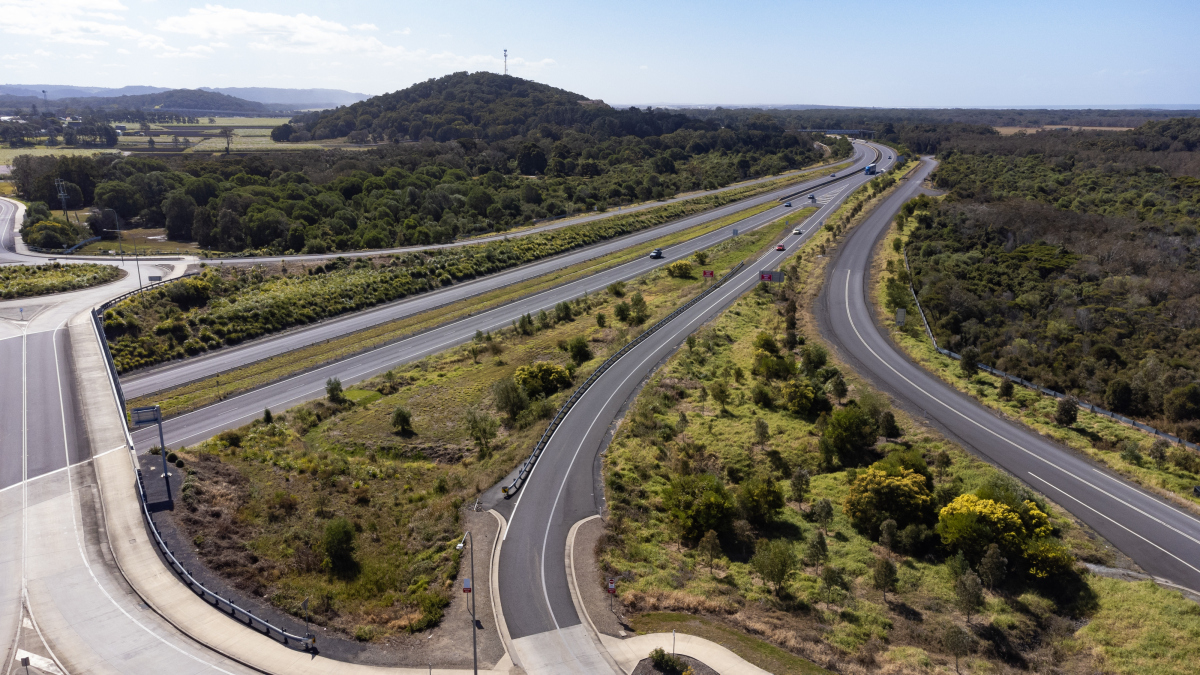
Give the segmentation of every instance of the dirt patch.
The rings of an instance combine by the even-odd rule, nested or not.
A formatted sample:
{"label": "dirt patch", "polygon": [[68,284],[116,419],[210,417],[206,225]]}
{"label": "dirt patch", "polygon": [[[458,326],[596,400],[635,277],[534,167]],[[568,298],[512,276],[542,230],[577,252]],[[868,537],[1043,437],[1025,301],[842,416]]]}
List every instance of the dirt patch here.
{"label": "dirt patch", "polygon": [[[676,656],[691,670],[694,675],[720,675],[717,671],[711,668],[699,661],[691,657],[680,654]],[[638,663],[630,675],[674,675],[674,673],[669,673],[654,667],[650,660],[647,658]]]}
{"label": "dirt patch", "polygon": [[623,638],[634,631],[628,625],[624,616],[624,607],[606,591],[607,577],[597,564],[596,548],[599,544],[604,530],[604,521],[599,518],[594,518],[579,527],[576,533],[572,555],[574,570],[580,598],[588,615],[598,632],[614,637]]}

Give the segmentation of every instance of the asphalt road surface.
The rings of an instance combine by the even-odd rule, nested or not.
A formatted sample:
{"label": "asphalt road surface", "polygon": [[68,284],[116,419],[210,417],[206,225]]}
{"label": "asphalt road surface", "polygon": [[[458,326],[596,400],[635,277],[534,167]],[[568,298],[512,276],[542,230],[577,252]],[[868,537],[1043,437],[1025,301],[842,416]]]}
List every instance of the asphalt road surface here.
{"label": "asphalt road surface", "polygon": [[[806,221],[803,236],[786,235],[783,239],[788,251],[770,251],[757,261],[750,261],[735,277],[622,357],[586,392],[556,430],[536,467],[516,497],[493,506],[508,519],[501,550],[499,586],[505,620],[510,634],[518,644],[523,637],[544,640],[562,639],[572,653],[580,646],[556,635],[581,622],[572,601],[565,570],[565,543],[571,525],[602,510],[602,490],[599,484],[599,458],[609,439],[612,424],[650,375],[693,333],[759,283],[759,271],[774,269],[818,229],[814,226],[853,191],[848,188]],[[872,179],[861,174],[853,178],[850,188]],[[881,160],[880,167],[885,169],[893,161]]]}
{"label": "asphalt road surface", "polygon": [[1152,575],[1191,589],[1200,589],[1200,521],[1085,458],[1019,424],[1006,420],[908,360],[881,332],[873,320],[868,294],[872,291],[868,267],[872,248],[902,204],[919,192],[921,180],[937,166],[928,158],[924,166],[852,233],[838,249],[817,307],[821,331],[854,369],[917,415],[925,415],[949,436],[993,464],[1003,468],[1086,523]]}
{"label": "asphalt road surface", "polygon": [[[610,240],[557,256],[428,293],[419,294],[367,310],[331,319],[207,354],[161,365],[121,377],[122,387],[128,399],[168,389],[304,347],[424,312],[635,246],[645,244],[663,236],[708,223],[757,205],[777,201],[780,197],[837,180],[823,177],[671,222],[645,231]],[[572,295],[565,295],[558,289],[542,295],[556,298],[548,307],[563,299],[572,299],[616,280],[638,276],[658,265],[685,257],[696,250],[709,247],[732,234],[728,228],[669,248],[665,260],[640,260],[593,276],[581,283],[570,285]],[[875,154],[856,144],[855,159],[851,168],[838,173],[860,169],[874,159]],[[760,217],[735,226],[744,231],[763,222]],[[781,206],[767,212],[776,217],[788,211]],[[535,300],[532,312],[547,306]],[[509,319],[516,315],[511,307],[505,315]],[[804,206],[798,198],[795,210]]]}
{"label": "asphalt road surface", "polygon": [[[169,448],[189,445],[202,441],[225,429],[241,426],[262,415],[264,408],[280,411],[323,395],[327,378],[337,377],[346,385],[374,376],[401,364],[410,362],[472,340],[477,330],[486,332],[511,325],[512,320],[524,314],[551,308],[558,303],[602,290],[614,281],[631,279],[654,268],[691,255],[695,251],[715,245],[731,236],[731,227],[706,234],[670,248],[663,259],[642,258],[453,322],[436,328],[265,386],[168,420],[164,424],[164,435]],[[734,227],[746,232],[782,218],[801,207],[798,199],[794,207],[778,206],[739,222]],[[814,214],[818,221],[833,210],[851,190],[840,183],[816,190],[819,197],[834,195]],[[153,376],[158,388],[187,381],[179,372],[193,373],[187,361],[178,365],[185,370],[157,370]],[[134,432],[133,437],[140,452],[158,444],[156,430],[147,428]],[[267,355],[283,353],[291,348],[289,333],[264,343]],[[127,383],[123,378],[122,387],[128,399],[140,395],[150,387],[140,385],[147,380],[132,379]],[[431,301],[419,296],[408,301],[419,307]],[[348,317],[356,326],[367,327],[370,323],[358,323],[358,317]],[[861,172],[847,179],[860,182]]]}

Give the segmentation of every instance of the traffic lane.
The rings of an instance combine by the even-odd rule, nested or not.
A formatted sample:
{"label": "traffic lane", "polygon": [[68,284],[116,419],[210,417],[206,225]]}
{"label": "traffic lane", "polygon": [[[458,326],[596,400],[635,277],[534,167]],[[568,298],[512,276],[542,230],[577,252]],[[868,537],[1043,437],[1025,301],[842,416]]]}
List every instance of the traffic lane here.
{"label": "traffic lane", "polygon": [[[377,308],[360,312],[204,356],[171,364],[120,380],[123,390],[130,399],[160,391],[307,346],[431,310],[496,289],[652,240],[664,234],[660,232],[639,241],[627,241],[603,247],[601,251],[581,251],[562,260],[537,264],[426,294],[422,294]],[[515,314],[514,304],[524,307],[523,313],[553,307],[565,295],[570,299],[602,289],[610,283],[638,276],[657,267],[688,256],[697,250],[710,247],[730,237],[729,228],[723,228],[664,249],[666,257],[658,260],[642,257],[555,288],[525,297],[494,310],[504,313],[508,322]],[[755,229],[791,212],[782,206],[742,220],[733,226],[745,232]],[[686,229],[702,223],[691,223],[678,229]],[[546,297],[556,298],[547,304]]]}
{"label": "traffic lane", "polygon": [[[1200,570],[1193,561],[1200,560],[1200,521],[1094,466],[1086,460],[1028,430],[1003,421],[971,399],[911,365],[894,363],[894,376],[920,395],[906,397],[930,412],[957,437],[993,463],[999,465],[1055,501],[1131,557],[1149,573],[1189,588],[1200,589]],[[853,308],[852,327],[861,331],[870,319],[869,310],[860,305]],[[886,358],[884,337],[873,339],[864,335],[864,341],[875,353]],[[853,282],[857,275],[849,278],[849,297],[860,297],[864,286]]]}
{"label": "traffic lane", "polygon": [[23,337],[19,336],[0,339],[0,373],[4,373],[7,384],[7,395],[0,397],[0,489],[21,483],[22,477],[22,459],[23,453],[25,376],[23,366]]}
{"label": "traffic lane", "polygon": [[26,431],[27,477],[32,478],[65,467],[66,463],[65,421],[61,408],[59,379],[56,366],[57,358],[53,331],[28,335],[26,339]]}
{"label": "traffic lane", "polygon": [[[739,202],[644,232],[634,234],[589,248],[429,293],[424,293],[361,312],[323,322],[206,355],[164,365],[144,373],[122,378],[122,387],[129,399],[164,390],[283,353],[427,311],[486,292],[533,278],[605,255],[650,242],[667,234],[681,231],[723,218],[750,207],[751,203]],[[625,278],[621,274],[636,276],[654,267],[688,255],[696,250],[711,246],[728,236],[726,228],[667,248],[669,259],[656,262],[643,258],[616,269],[624,270],[605,284]],[[731,225],[746,231],[789,212],[790,208],[781,206]],[[592,278],[576,285],[579,293],[600,288]],[[812,189],[812,184],[805,183],[788,191]],[[777,191],[764,201],[776,199],[783,191]]]}
{"label": "traffic lane", "polygon": [[1192,588],[1200,588],[1199,573],[1193,564],[1200,535],[1200,521],[1019,425],[1002,420],[970,398],[949,387],[900,354],[876,327],[867,300],[865,279],[872,245],[900,205],[918,191],[920,180],[935,168],[931,162],[848,239],[843,256],[835,262],[827,290],[826,316],[837,341],[845,347],[862,373],[883,384],[883,388],[936,420],[946,430],[976,452],[1030,484],[1102,534],[1151,573]]}
{"label": "traffic lane", "polygon": [[13,202],[5,200],[0,200],[0,264],[12,263],[17,264],[25,262],[24,258],[16,254],[15,247],[15,241],[16,219],[18,211],[17,205]]}

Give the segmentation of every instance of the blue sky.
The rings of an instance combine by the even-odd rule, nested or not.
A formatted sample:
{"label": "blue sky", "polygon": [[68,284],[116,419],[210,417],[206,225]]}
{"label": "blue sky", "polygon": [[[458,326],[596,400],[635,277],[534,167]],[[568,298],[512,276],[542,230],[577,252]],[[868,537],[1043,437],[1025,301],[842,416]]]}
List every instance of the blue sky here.
{"label": "blue sky", "polygon": [[1195,57],[1200,1],[920,2],[914,0],[814,2],[538,2],[278,1],[203,3],[169,0],[0,0],[0,82],[107,86],[228,87],[241,86],[324,87],[378,94],[458,70],[502,70],[502,49],[509,49],[509,72],[614,103],[665,104],[808,104],[916,107],[1172,104],[1200,104],[1200,59]]}

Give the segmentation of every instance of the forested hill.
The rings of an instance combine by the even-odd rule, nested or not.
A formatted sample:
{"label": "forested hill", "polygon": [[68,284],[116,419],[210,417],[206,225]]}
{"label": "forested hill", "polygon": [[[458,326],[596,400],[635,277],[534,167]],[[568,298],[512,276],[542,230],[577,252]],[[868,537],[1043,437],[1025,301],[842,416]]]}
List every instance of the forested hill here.
{"label": "forested hill", "polygon": [[685,128],[704,130],[721,128],[719,124],[701,121],[687,115],[662,111],[646,112],[635,109],[619,111],[601,103],[588,100],[582,95],[520,78],[485,72],[469,73],[459,72],[366,100],[346,107],[300,116],[295,121],[304,124],[314,139],[344,137],[356,131],[365,132],[377,140],[419,140],[426,137],[442,142],[465,138],[499,141],[527,134],[544,124],[560,127],[574,127],[602,138],[612,136],[657,136]]}
{"label": "forested hill", "polygon": [[[270,111],[270,106],[215,92],[199,90],[178,89],[141,95],[79,97],[58,99],[50,102],[49,107],[53,110],[145,110],[150,109],[188,111],[252,113]],[[40,98],[0,95],[0,104],[6,107],[34,105],[40,107],[44,104]]]}

